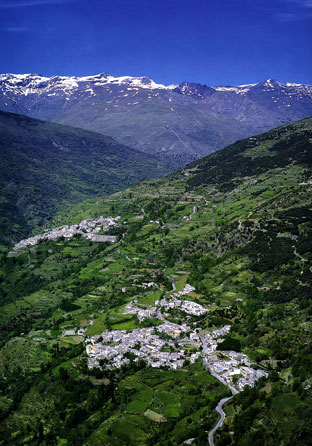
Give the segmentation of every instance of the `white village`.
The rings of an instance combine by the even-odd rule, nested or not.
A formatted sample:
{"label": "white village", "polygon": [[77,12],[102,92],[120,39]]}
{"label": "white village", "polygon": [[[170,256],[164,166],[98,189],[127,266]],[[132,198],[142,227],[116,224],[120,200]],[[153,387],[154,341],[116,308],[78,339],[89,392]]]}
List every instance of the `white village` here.
{"label": "white village", "polygon": [[182,291],[174,293],[155,302],[155,306],[148,309],[142,309],[137,306],[135,299],[127,304],[125,313],[137,315],[139,321],[150,318],[158,319],[162,324],[155,327],[137,328],[130,331],[122,330],[105,330],[100,334],[85,339],[89,368],[100,367],[107,369],[116,369],[128,364],[132,361],[136,362],[143,361],[149,366],[154,368],[165,367],[174,370],[182,367],[188,363],[193,363],[201,357],[203,362],[203,366],[207,369],[224,384],[236,393],[243,390],[246,385],[252,387],[257,380],[268,375],[265,371],[252,369],[248,355],[232,351],[217,351],[217,346],[224,341],[223,337],[230,332],[230,324],[207,333],[196,327],[196,321],[189,326],[184,323],[179,324],[171,322],[165,319],[169,314],[170,309],[178,309],[186,315],[207,315],[209,311],[199,304],[181,298],[196,289],[187,283]]}
{"label": "white village", "polygon": [[78,224],[61,226],[52,230],[47,230],[41,234],[22,240],[14,246],[13,250],[18,250],[26,247],[35,245],[42,240],[55,240],[62,237],[67,238],[71,238],[77,235],[79,235],[93,242],[104,242],[115,243],[117,240],[117,236],[104,234],[112,227],[119,225],[120,216],[114,217],[105,217],[101,216],[96,219],[85,219]]}

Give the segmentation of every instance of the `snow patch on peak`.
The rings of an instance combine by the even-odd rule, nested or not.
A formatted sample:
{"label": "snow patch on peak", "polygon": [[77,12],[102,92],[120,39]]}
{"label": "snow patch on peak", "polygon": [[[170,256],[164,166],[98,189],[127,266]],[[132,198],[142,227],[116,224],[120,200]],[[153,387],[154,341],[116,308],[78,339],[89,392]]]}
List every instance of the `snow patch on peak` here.
{"label": "snow patch on peak", "polygon": [[34,83],[40,83],[40,82],[49,80],[49,78],[36,74],[29,74],[31,73],[25,74],[14,74],[8,73],[6,74],[1,74],[0,77],[0,81],[6,81],[11,84],[14,84],[21,83],[26,81]]}
{"label": "snow patch on peak", "polygon": [[258,84],[243,84],[245,85],[233,86],[221,86],[211,87],[213,88],[217,91],[229,92],[233,92],[237,94],[243,95],[246,93],[253,87]]}
{"label": "snow patch on peak", "polygon": [[237,87],[239,88],[243,88],[250,87],[250,88],[258,84],[254,83],[250,83],[252,84],[242,84]]}
{"label": "snow patch on peak", "polygon": [[72,76],[56,76],[48,77],[32,74],[4,74],[0,75],[0,81],[4,81],[10,84],[17,84],[26,83],[35,85],[43,82],[48,83],[49,89],[56,87],[57,88],[62,88],[68,92],[78,88],[80,83],[84,83],[93,84],[99,86],[108,84],[117,85],[125,85],[136,88],[173,90],[178,85],[171,85],[167,86],[162,84],[159,84],[147,77],[142,77],[122,76],[118,77],[112,76],[106,73],[101,73],[97,75],[80,77]]}
{"label": "snow patch on peak", "polygon": [[287,82],[285,84],[281,84],[284,86],[289,88],[293,88],[296,91],[310,91],[311,93],[312,89],[312,85],[307,84],[303,84]]}
{"label": "snow patch on peak", "polygon": [[285,85],[288,87],[300,87],[305,85],[306,84],[294,83],[290,82],[286,82]]}
{"label": "snow patch on peak", "polygon": [[13,74],[9,73],[0,75],[0,81],[5,83],[7,90],[15,93],[17,92],[25,96],[29,94],[36,93],[41,90],[41,87],[46,85],[46,83],[50,79],[43,76],[35,74]]}
{"label": "snow patch on peak", "polygon": [[239,87],[231,86],[214,86],[216,87],[212,87],[217,91],[223,91],[230,92],[234,92],[238,93],[239,91]]}
{"label": "snow patch on peak", "polygon": [[78,86],[77,78],[73,77],[60,76],[56,76],[51,78],[51,80],[56,78],[56,85],[67,90],[75,89],[78,88],[79,84]]}
{"label": "snow patch on peak", "polygon": [[[158,84],[151,79],[147,77],[138,77],[124,76],[116,77],[109,75],[105,74],[100,80],[98,76],[88,77],[88,81],[96,80],[98,82],[97,85],[105,84],[122,85],[126,85],[130,87],[150,89],[166,89],[171,90],[177,87],[173,85],[166,86],[162,84]],[[78,78],[79,80],[82,78]]]}
{"label": "snow patch on peak", "polygon": [[283,85],[281,84],[277,81],[273,79],[268,79],[263,82],[263,85],[273,88],[277,85],[279,85],[277,86]]}

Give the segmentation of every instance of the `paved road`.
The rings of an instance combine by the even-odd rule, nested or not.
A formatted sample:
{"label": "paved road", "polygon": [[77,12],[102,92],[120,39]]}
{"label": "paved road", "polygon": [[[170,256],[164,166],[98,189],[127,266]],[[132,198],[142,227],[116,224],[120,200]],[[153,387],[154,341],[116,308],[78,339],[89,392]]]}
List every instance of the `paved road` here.
{"label": "paved road", "polygon": [[222,377],[210,369],[208,361],[206,355],[208,347],[207,348],[207,343],[203,337],[199,333],[199,336],[203,345],[202,357],[203,359],[203,366],[209,370],[211,374],[219,380],[219,381],[230,389],[232,393],[232,396],[225,398],[221,399],[216,407],[216,410],[221,416],[218,422],[214,428],[209,432],[208,436],[209,446],[214,446],[214,442],[213,440],[214,434],[217,429],[222,426],[226,415],[222,408],[223,404],[225,403],[235,396],[239,392],[232,386],[231,386],[224,381]]}
{"label": "paved road", "polygon": [[213,439],[215,431],[220,427],[221,427],[224,421],[226,415],[222,408],[223,404],[232,399],[234,395],[231,396],[226,398],[221,399],[216,407],[216,410],[221,416],[218,422],[213,429],[209,432],[208,436],[209,446],[214,446],[214,441]]}
{"label": "paved road", "polygon": [[211,370],[210,369],[210,373],[214,376],[223,384],[228,387],[231,391],[233,396],[234,396],[239,393],[236,389],[225,382],[218,374]]}
{"label": "paved road", "polygon": [[172,290],[167,292],[166,294],[173,291],[177,291],[176,290],[175,280],[173,278],[172,281]]}

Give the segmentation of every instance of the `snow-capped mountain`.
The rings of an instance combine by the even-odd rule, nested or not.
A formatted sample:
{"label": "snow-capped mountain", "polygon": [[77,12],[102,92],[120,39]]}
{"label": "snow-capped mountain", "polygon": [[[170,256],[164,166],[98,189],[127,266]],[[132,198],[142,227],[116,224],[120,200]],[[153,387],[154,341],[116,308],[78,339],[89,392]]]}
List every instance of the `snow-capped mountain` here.
{"label": "snow-capped mountain", "polygon": [[105,73],[93,76],[77,77],[56,76],[48,77],[32,74],[0,74],[0,109],[88,129],[112,136],[121,142],[142,151],[173,158],[182,165],[189,161],[205,155],[234,141],[269,129],[283,123],[297,120],[312,115],[312,85],[289,83],[283,84],[271,79],[255,84],[235,86],[210,86],[193,83],[184,82],[179,85],[167,85],[158,84],[147,77],[133,77],[129,76],[115,77]]}
{"label": "snow-capped mountain", "polygon": [[55,76],[49,78],[44,76],[29,74],[0,74],[0,78],[1,86],[5,85],[6,91],[19,94],[26,96],[33,94],[39,95],[48,93],[53,95],[58,91],[62,91],[65,95],[69,96],[78,90],[83,89],[91,95],[95,95],[93,88],[112,86],[123,86],[130,90],[136,90],[140,88],[152,90],[174,90],[178,85],[171,85],[167,86],[156,83],[148,77],[132,77],[128,76],[116,77],[110,75],[106,73],[102,73],[94,76],[79,77]]}

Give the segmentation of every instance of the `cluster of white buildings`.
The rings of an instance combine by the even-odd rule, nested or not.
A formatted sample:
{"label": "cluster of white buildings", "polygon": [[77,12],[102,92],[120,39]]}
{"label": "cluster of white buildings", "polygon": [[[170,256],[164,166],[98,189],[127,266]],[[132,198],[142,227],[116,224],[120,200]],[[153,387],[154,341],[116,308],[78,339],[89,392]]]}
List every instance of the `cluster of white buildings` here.
{"label": "cluster of white buildings", "polygon": [[155,317],[157,313],[157,309],[156,307],[152,307],[148,309],[142,309],[136,306],[137,301],[135,300],[130,302],[126,305],[124,312],[126,314],[136,314],[138,318],[138,319],[141,323],[144,319],[151,318]]}
{"label": "cluster of white buildings", "polygon": [[116,236],[98,234],[101,232],[108,232],[110,227],[118,225],[121,218],[120,216],[116,217],[105,217],[101,216],[97,219],[86,219],[75,225],[67,225],[50,230],[48,230],[39,235],[22,240],[14,246],[14,250],[20,249],[29,246],[36,245],[41,240],[53,240],[61,237],[70,238],[78,234],[87,239],[96,242],[108,242],[112,243],[116,242],[117,238]]}
{"label": "cluster of white buildings", "polygon": [[[144,289],[151,288],[158,288],[158,285],[154,282],[146,282],[145,284],[145,282],[141,284],[136,284],[137,287],[140,287]],[[135,278],[134,283],[138,281],[138,279],[136,279]]]}
{"label": "cluster of white buildings", "polygon": [[[216,374],[228,385],[230,385],[239,391],[242,391],[246,385],[253,386],[257,380],[268,375],[265,371],[252,369],[247,355],[240,353],[229,351],[223,351],[218,353],[222,355],[211,355],[207,357],[207,365],[210,371],[214,372]],[[229,359],[225,359],[226,356]]]}
{"label": "cluster of white buildings", "polygon": [[[105,331],[101,334],[86,339],[86,349],[88,356],[88,368],[100,367],[100,360],[104,360],[103,367],[109,369],[119,368],[130,362],[127,352],[132,354],[135,362],[142,360],[152,367],[168,367],[174,371],[183,366],[186,359],[193,364],[199,357],[203,356],[203,365],[222,382],[236,391],[241,391],[246,385],[253,386],[258,379],[268,376],[265,371],[253,369],[247,355],[232,351],[216,351],[217,345],[224,340],[219,337],[228,333],[231,326],[226,326],[209,334],[202,335],[198,329],[193,330],[184,324],[180,325],[165,321],[161,326],[148,328],[135,329],[130,332],[123,330]],[[185,345],[192,345],[192,351],[185,349]],[[196,345],[197,351],[193,350]]]}
{"label": "cluster of white buildings", "polygon": [[127,304],[124,313],[137,314],[140,321],[151,316],[164,322],[156,327],[135,329],[130,332],[123,330],[105,331],[101,334],[86,339],[86,350],[89,357],[88,362],[89,368],[100,367],[100,360],[104,360],[102,366],[108,369],[118,368],[129,363],[131,358],[136,362],[142,360],[152,367],[168,367],[173,370],[182,367],[186,359],[193,364],[200,356],[203,360],[203,366],[221,381],[235,392],[242,391],[245,385],[253,386],[256,380],[267,376],[266,371],[253,369],[247,355],[232,351],[217,351],[217,346],[224,341],[224,337],[230,332],[231,326],[226,325],[209,333],[205,333],[191,324],[192,328],[183,323],[179,324],[170,322],[165,319],[166,314],[161,313],[162,309],[176,308],[186,313],[199,315],[206,314],[208,310],[200,305],[190,301],[181,301],[176,298],[194,291],[194,287],[186,285],[183,291],[179,292],[155,302],[155,306],[144,309],[138,308],[136,299]]}
{"label": "cluster of white buildings", "polygon": [[[156,316],[161,320],[160,310],[168,311],[168,310],[176,308],[185,313],[192,315],[204,315],[209,311],[199,304],[191,301],[176,299],[195,290],[195,288],[188,284],[186,284],[183,290],[175,293],[171,295],[169,299],[165,298],[155,301],[155,306],[146,309],[137,306],[137,299],[135,299],[126,305],[124,313],[127,314],[137,314],[139,320],[141,323],[144,319],[156,317]],[[153,282],[148,283],[142,283],[143,288],[158,286]]]}
{"label": "cluster of white buildings", "polygon": [[164,298],[159,301],[156,301],[154,305],[162,307],[166,310],[168,310],[176,308],[185,313],[198,316],[203,315],[208,313],[208,310],[201,305],[192,301],[182,300],[178,300],[182,296],[188,294],[194,291],[195,289],[192,285],[186,284],[183,290],[170,295],[170,299]]}
{"label": "cluster of white buildings", "polygon": [[191,332],[191,328],[184,324],[178,324],[170,322],[167,321],[163,319],[163,324],[158,326],[157,328],[158,332],[163,334],[164,335],[169,336],[172,338],[179,338],[184,334]]}
{"label": "cluster of white buildings", "polygon": [[[142,360],[152,367],[160,367],[165,366],[174,370],[180,367],[182,367],[187,356],[185,350],[181,348],[174,348],[174,342],[163,339],[155,328],[151,327],[152,328],[135,329],[130,332],[125,330],[105,331],[101,334],[86,339],[86,350],[89,357],[88,364],[89,369],[100,365],[99,361],[104,359],[104,367],[108,369],[118,368],[130,362],[127,353],[131,354],[135,357],[134,362]],[[188,354],[188,358],[191,363],[196,361],[200,354],[200,352]]]}
{"label": "cluster of white buildings", "polygon": [[225,384],[235,389],[235,391],[241,391],[246,385],[253,386],[257,380],[268,375],[264,370],[254,370],[251,366],[248,356],[242,353],[231,351],[216,351],[218,344],[224,342],[222,337],[230,332],[230,324],[223,327],[203,336],[199,333],[203,346],[203,360],[204,366],[208,368],[216,377]]}
{"label": "cluster of white buildings", "polygon": [[207,313],[209,311],[202,306],[201,305],[191,301],[183,301],[176,299],[172,299],[169,301],[165,298],[160,300],[158,304],[166,310],[168,311],[168,310],[176,308],[185,313],[197,316],[203,315]]}

